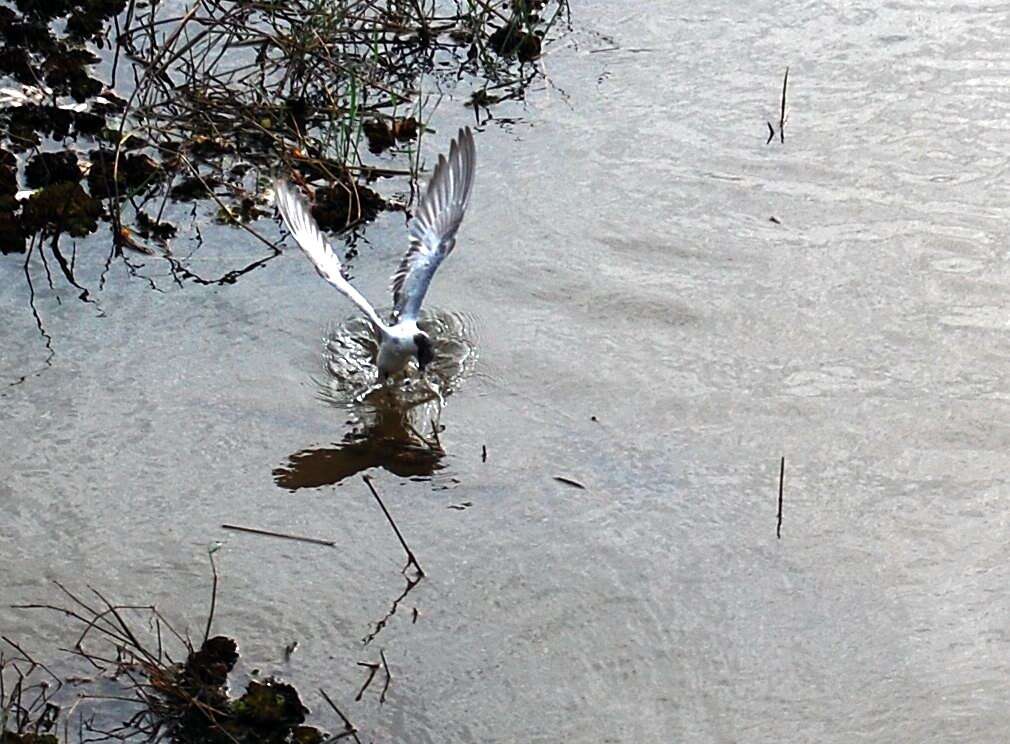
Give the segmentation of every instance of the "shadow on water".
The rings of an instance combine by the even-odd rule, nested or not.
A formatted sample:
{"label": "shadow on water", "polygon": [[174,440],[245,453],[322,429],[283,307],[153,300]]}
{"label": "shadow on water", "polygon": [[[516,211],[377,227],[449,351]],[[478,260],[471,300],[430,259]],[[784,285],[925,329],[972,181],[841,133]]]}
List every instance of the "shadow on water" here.
{"label": "shadow on water", "polygon": [[429,477],[442,467],[445,454],[438,435],[444,430],[440,418],[444,403],[474,368],[477,356],[477,346],[470,327],[462,315],[434,311],[425,313],[418,325],[433,338],[434,358],[422,377],[412,363],[401,377],[388,385],[378,383],[374,361],[377,347],[367,322],[357,317],[331,332],[326,339],[324,357],[327,376],[319,382],[321,400],[350,411],[350,429],[340,441],[325,447],[306,448],[290,455],[286,463],[272,471],[277,485],[290,491],[336,484],[356,474],[374,468],[382,468],[400,477],[411,478]]}
{"label": "shadow on water", "polygon": [[[362,404],[361,422],[346,434],[341,442],[328,447],[304,449],[291,455],[285,465],[274,470],[273,474],[277,485],[290,491],[336,484],[356,474],[378,466],[400,477],[428,477],[443,466],[441,462],[445,454],[437,438],[437,430],[425,436],[410,423],[418,407],[426,412],[432,409],[426,404],[413,404],[407,408],[400,408],[394,392],[376,389]],[[436,410],[432,427],[438,427]]]}

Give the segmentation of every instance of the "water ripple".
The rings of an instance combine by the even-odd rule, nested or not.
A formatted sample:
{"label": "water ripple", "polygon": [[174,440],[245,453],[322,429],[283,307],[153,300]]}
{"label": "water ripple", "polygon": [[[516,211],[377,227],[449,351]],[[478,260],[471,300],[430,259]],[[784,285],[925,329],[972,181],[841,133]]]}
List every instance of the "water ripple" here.
{"label": "water ripple", "polygon": [[[469,316],[444,311],[425,311],[418,323],[419,327],[431,336],[434,355],[423,376],[419,378],[415,361],[411,362],[404,373],[387,389],[403,405],[422,403],[433,394],[444,399],[455,392],[474,369],[477,359],[477,339],[472,329],[475,324]],[[380,386],[375,360],[378,345],[365,318],[355,317],[330,330],[325,339],[323,358],[326,378],[318,380],[320,397],[331,404],[355,408]]]}
{"label": "water ripple", "polygon": [[286,463],[273,471],[275,483],[288,490],[319,487],[338,483],[356,474],[372,468],[382,468],[400,477],[421,478],[430,476],[443,467],[444,450],[438,437],[443,429],[439,421],[444,400],[456,391],[473,370],[477,359],[477,344],[470,319],[463,315],[435,311],[424,314],[418,325],[432,337],[434,358],[420,377],[413,362],[402,375],[388,384],[379,383],[374,360],[378,347],[369,325],[363,318],[355,318],[331,330],[325,339],[323,359],[326,377],[318,381],[320,399],[351,412],[350,429],[340,441],[327,446],[302,449],[289,456]]}

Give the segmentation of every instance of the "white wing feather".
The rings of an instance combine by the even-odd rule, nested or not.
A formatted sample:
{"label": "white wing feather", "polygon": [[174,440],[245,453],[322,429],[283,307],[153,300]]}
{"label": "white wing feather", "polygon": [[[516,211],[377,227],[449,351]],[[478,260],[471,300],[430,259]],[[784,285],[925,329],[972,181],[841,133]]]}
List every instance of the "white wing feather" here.
{"label": "white wing feather", "polygon": [[441,156],[415,214],[408,226],[411,243],[393,277],[394,316],[397,321],[416,320],[425,295],[435,272],[442,261],[454,249],[456,233],[463,218],[470,197],[475,171],[475,149],[472,133],[468,127],[459,131],[455,140],[451,143],[448,158]]}
{"label": "white wing feather", "polygon": [[377,332],[385,327],[372,306],[343,276],[340,261],[322,234],[306,203],[296,191],[284,180],[277,180],[274,186],[277,207],[291,235],[322,277],[352,301],[365,313]]}

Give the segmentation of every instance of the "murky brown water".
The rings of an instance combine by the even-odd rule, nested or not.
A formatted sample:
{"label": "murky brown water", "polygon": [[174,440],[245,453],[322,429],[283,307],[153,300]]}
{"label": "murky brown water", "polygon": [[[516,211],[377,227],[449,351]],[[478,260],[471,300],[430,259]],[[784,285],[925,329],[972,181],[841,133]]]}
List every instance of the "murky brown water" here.
{"label": "murky brown water", "polygon": [[[354,427],[353,413],[320,395],[327,334],[351,311],[294,250],[229,287],[178,289],[155,263],[148,266],[163,294],[115,269],[98,309],[42,289],[38,303],[56,350],[52,368],[0,393],[4,594],[0,628],[42,651],[68,642],[61,619],[8,610],[8,602],[51,597],[50,579],[98,586],[124,600],[151,601],[198,632],[208,600],[207,544],[220,539],[223,583],[216,628],[239,636],[246,664],[285,675],[322,711],[315,689],[323,685],[375,741],[995,741],[1010,723],[1010,564],[1007,560],[1008,362],[1010,75],[1010,11],[991,5],[787,2],[709,7],[630,0],[580,3],[577,29],[542,61],[552,84],[536,86],[525,106],[500,111],[521,121],[485,127],[478,139],[479,178],[458,247],[428,297],[433,309],[466,313],[479,359],[441,409],[443,455],[431,478],[417,480],[374,469],[375,481],[428,574],[370,646],[360,644],[404,587],[401,550],[361,480],[291,491],[274,475],[300,453],[333,450]],[[46,355],[30,314],[18,256],[0,261],[4,326],[0,365],[9,379],[40,368]],[[401,215],[385,215],[354,265],[357,285],[378,302],[405,241]],[[334,539],[337,549],[224,532],[226,522]],[[385,706],[374,689],[351,702],[381,647],[395,675]],[[791,69],[786,142],[764,145],[786,65]],[[224,254],[248,250],[241,233],[209,226],[203,236]],[[774,539],[778,457],[787,456],[783,540]],[[447,99],[433,150],[466,115]],[[299,651],[285,664],[282,648],[295,639]]]}

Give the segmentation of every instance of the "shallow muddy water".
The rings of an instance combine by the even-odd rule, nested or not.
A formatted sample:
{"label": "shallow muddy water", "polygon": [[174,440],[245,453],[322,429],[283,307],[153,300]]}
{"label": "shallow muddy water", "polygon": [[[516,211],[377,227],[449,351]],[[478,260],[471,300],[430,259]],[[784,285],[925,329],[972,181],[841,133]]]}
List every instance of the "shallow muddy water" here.
{"label": "shallow muddy water", "polygon": [[[218,540],[222,585],[214,628],[238,637],[246,665],[291,679],[323,722],[322,685],[374,741],[994,741],[1010,724],[1010,573],[1006,543],[1010,388],[1007,384],[1010,193],[1010,11],[982,4],[688,3],[578,3],[575,29],[542,60],[548,79],[478,133],[478,181],[457,249],[436,277],[427,306],[461,318],[461,337],[476,356],[440,409],[442,455],[417,473],[367,469],[427,574],[369,646],[362,643],[404,588],[402,550],[359,476],[340,481],[296,467],[314,452],[317,470],[361,423],[361,414],[327,395],[327,360],[350,308],[293,249],[227,287],[177,287],[153,259],[146,268],[161,292],[115,267],[95,306],[49,290],[36,265],[36,303],[55,352],[50,369],[29,305],[19,256],[0,257],[1,373],[16,384],[1,391],[3,632],[53,656],[72,634],[61,618],[8,609],[10,602],[56,598],[50,580],[98,587],[124,601],[153,602],[197,635],[209,601],[206,545]],[[378,304],[404,244],[403,215],[387,213],[371,226],[352,268],[356,285]],[[242,232],[210,225],[204,232],[207,268],[259,248]],[[444,100],[425,145],[429,162],[468,115],[457,100]],[[223,522],[335,540],[335,549],[224,531]],[[382,648],[394,675],[384,706],[375,687],[352,700]],[[777,124],[782,74],[791,69],[785,141],[766,144],[767,120]],[[80,271],[96,279],[106,248],[94,237],[78,246]],[[782,540],[775,538],[779,457],[787,457]]]}

